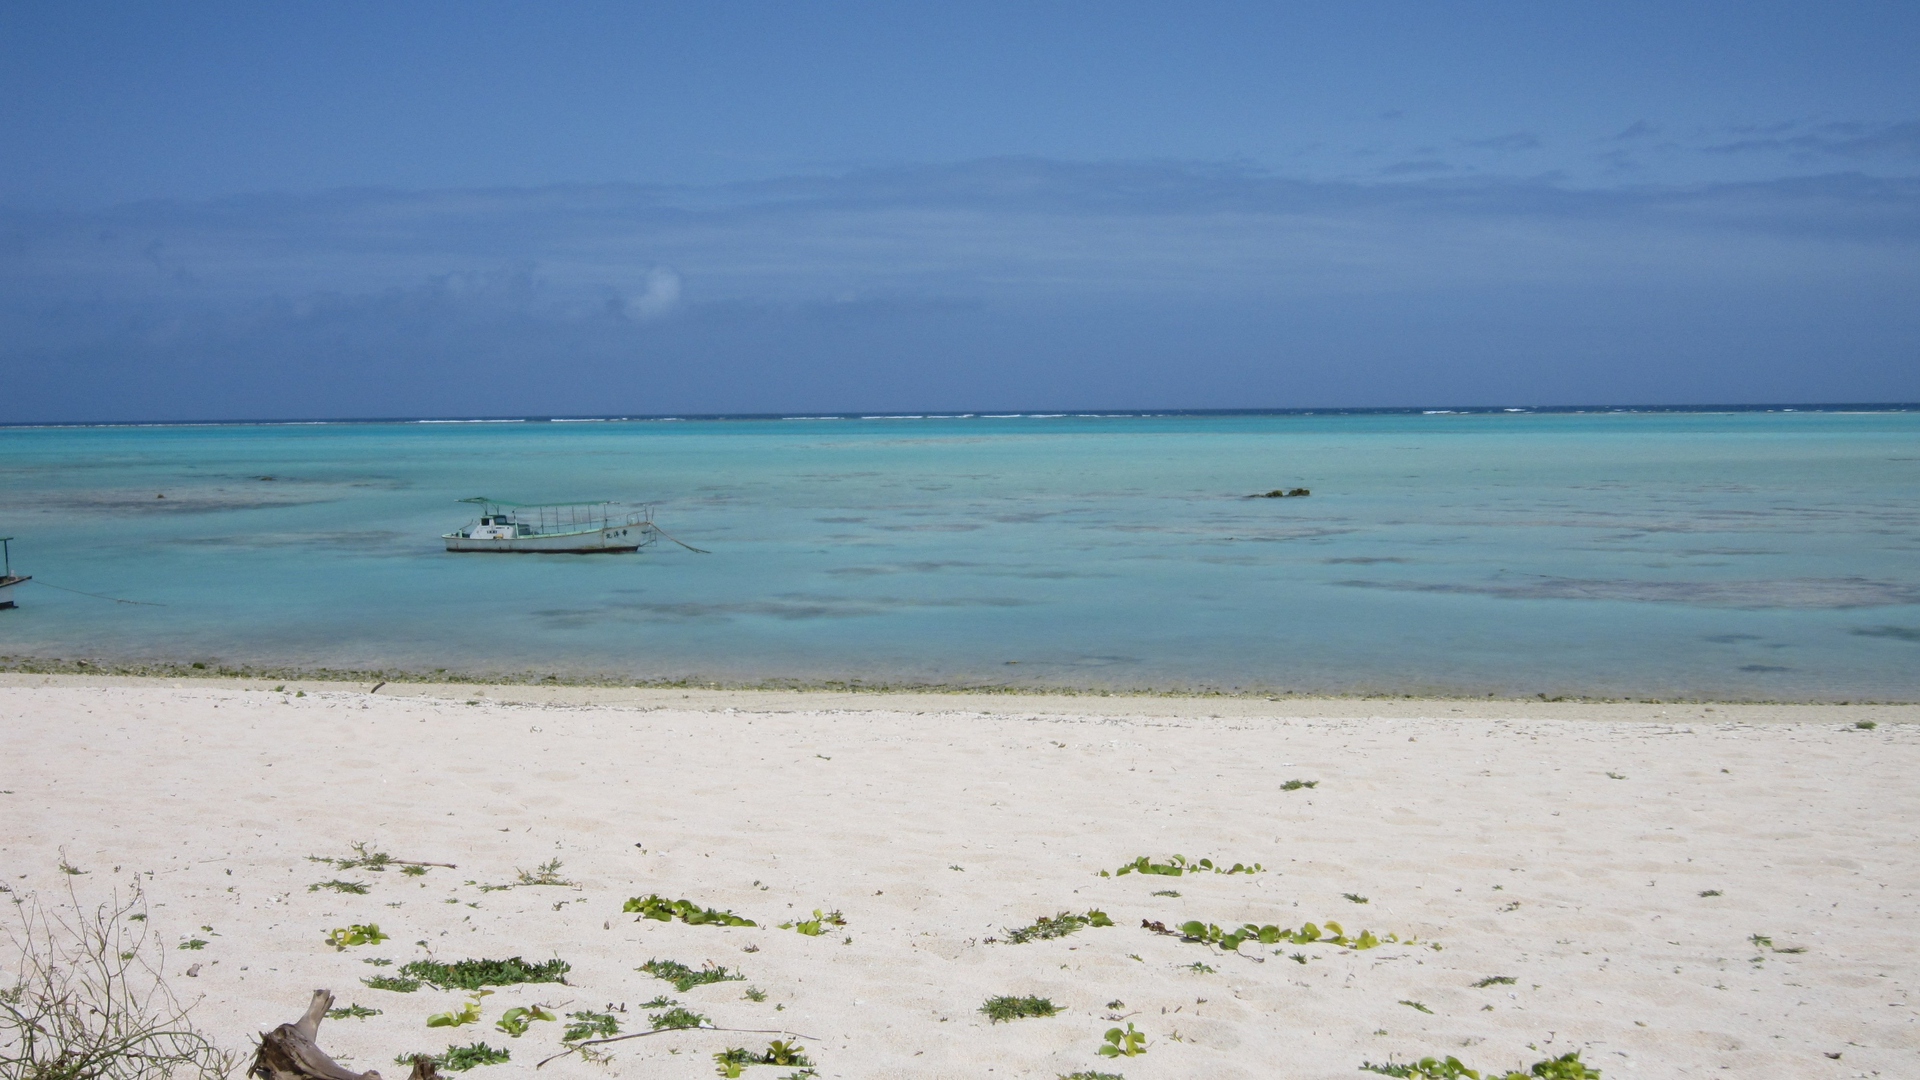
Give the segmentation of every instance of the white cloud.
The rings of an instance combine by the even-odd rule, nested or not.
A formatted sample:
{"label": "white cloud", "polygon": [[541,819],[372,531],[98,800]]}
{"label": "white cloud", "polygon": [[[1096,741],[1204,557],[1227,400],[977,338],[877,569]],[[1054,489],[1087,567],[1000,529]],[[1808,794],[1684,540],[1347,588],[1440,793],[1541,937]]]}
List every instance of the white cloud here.
{"label": "white cloud", "polygon": [[643,292],[628,299],[625,305],[626,312],[630,318],[642,321],[659,318],[673,311],[679,305],[681,294],[681,278],[674,270],[664,267],[654,267],[648,272]]}

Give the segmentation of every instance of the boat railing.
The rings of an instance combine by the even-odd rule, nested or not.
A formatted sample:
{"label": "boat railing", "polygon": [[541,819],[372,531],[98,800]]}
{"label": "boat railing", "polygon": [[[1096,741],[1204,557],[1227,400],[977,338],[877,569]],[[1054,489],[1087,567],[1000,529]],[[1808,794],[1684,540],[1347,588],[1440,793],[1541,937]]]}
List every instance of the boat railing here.
{"label": "boat railing", "polygon": [[464,531],[469,533],[484,520],[490,519],[513,524],[518,534],[525,536],[563,535],[609,528],[628,527],[652,528],[653,504],[646,504],[637,510],[616,514],[610,502],[532,505],[519,505],[479,499],[465,500],[482,506],[482,517],[468,524]]}

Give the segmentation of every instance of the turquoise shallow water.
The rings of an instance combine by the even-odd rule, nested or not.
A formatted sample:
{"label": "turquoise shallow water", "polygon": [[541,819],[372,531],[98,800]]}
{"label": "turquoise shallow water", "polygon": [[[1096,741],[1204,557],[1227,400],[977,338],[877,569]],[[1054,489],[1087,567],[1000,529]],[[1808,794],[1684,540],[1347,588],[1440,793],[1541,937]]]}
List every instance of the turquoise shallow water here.
{"label": "turquoise shallow water", "polygon": [[[14,567],[49,584],[158,604],[127,606],[28,584],[0,621],[0,653],[23,656],[702,679],[972,683],[1064,687],[1696,696],[1781,699],[1920,699],[1920,412],[1053,417],[0,429],[0,535],[14,534]],[[454,499],[479,494],[524,501],[596,498],[656,503],[659,523],[709,556],[663,544],[634,556],[481,556],[445,554],[437,536],[470,518]],[[1245,499],[1247,492],[1309,486],[1311,498]]]}

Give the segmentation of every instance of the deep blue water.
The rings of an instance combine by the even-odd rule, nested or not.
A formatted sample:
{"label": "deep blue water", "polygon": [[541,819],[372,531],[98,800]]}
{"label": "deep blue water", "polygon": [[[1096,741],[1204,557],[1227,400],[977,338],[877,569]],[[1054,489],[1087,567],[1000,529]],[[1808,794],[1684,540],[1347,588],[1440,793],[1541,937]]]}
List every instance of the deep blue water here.
{"label": "deep blue water", "polygon": [[[0,535],[14,534],[14,568],[48,584],[158,605],[123,605],[30,584],[0,619],[0,653],[21,656],[700,679],[973,683],[1073,687],[1694,696],[1783,699],[1920,699],[1920,412],[1795,412],[1086,416],[474,424],[370,424],[0,429]],[[454,500],[480,494],[523,501],[599,498],[656,505],[659,524],[710,555],[662,545],[633,556],[467,556],[444,553],[438,536],[470,518]],[[1310,498],[1246,499],[1248,492],[1310,487]]]}

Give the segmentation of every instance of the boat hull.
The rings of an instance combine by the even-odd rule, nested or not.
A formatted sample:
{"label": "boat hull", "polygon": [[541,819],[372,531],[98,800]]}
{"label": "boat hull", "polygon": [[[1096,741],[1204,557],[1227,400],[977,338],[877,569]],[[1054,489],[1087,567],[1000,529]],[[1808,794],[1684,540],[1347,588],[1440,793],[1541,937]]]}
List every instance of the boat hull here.
{"label": "boat hull", "polygon": [[7,609],[15,607],[15,601],[13,595],[14,586],[29,580],[30,576],[13,576],[9,577],[0,577],[0,609]]}
{"label": "boat hull", "polygon": [[444,534],[446,550],[450,552],[547,553],[587,554],[634,552],[651,540],[647,526],[635,524],[621,524],[581,532],[493,538],[466,536],[460,533]]}

